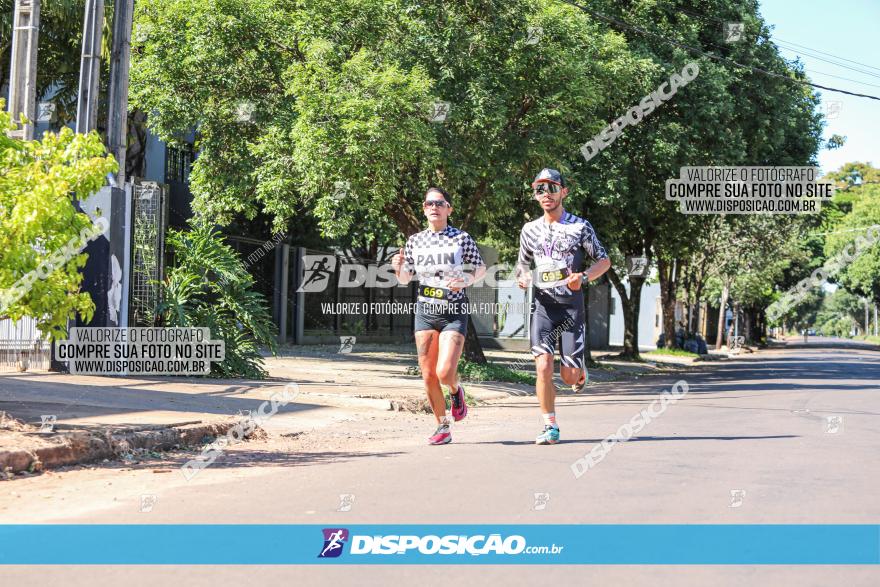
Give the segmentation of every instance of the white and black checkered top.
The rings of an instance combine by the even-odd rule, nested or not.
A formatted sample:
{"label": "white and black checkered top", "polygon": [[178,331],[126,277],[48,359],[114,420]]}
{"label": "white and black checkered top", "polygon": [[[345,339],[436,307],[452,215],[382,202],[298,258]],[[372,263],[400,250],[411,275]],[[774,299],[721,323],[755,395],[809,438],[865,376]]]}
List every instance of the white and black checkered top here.
{"label": "white and black checkered top", "polygon": [[[531,268],[532,260],[537,265],[547,262],[564,261],[567,267],[574,272],[580,271],[584,263],[584,254],[595,261],[607,258],[607,252],[598,239],[594,229],[588,221],[568,212],[564,212],[559,222],[547,223],[543,216],[524,225],[521,232],[518,265],[527,270]],[[554,288],[544,289],[535,288],[535,299],[540,302],[562,304],[572,303],[582,295],[582,290],[573,291],[566,284]]]}
{"label": "white and black checkered top", "polygon": [[[414,274],[421,284],[447,288],[446,282],[450,279],[464,276],[465,264],[472,266],[467,268],[470,271],[479,266],[483,266],[484,262],[474,239],[468,233],[448,225],[442,230],[436,233],[430,228],[409,237],[404,248],[405,261],[404,268],[407,272]],[[450,302],[462,301],[465,296],[464,289],[458,292],[450,292],[449,297]]]}

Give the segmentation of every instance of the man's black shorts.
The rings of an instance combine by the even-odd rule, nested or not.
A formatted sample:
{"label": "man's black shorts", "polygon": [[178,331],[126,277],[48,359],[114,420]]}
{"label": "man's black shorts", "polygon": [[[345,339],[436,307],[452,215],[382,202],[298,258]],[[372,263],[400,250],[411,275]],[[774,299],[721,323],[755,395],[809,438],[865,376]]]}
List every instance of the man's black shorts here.
{"label": "man's black shorts", "polygon": [[561,360],[564,366],[580,369],[584,369],[585,333],[585,315],[583,303],[567,304],[546,304],[535,301],[530,328],[530,341],[532,354],[536,356],[547,353],[553,355],[558,346],[560,348]]}

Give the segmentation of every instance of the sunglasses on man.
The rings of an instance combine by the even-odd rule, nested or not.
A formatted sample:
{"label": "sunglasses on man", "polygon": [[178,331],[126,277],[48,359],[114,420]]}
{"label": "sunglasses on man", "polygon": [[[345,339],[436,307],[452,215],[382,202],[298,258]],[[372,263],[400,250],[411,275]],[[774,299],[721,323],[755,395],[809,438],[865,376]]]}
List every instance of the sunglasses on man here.
{"label": "sunglasses on man", "polygon": [[426,200],[423,204],[424,207],[427,208],[431,207],[444,208],[448,206],[448,202],[444,199],[437,200]]}
{"label": "sunglasses on man", "polygon": [[562,188],[560,185],[552,183],[547,183],[544,182],[533,185],[534,194],[537,196],[543,195],[547,193],[556,194],[560,192]]}

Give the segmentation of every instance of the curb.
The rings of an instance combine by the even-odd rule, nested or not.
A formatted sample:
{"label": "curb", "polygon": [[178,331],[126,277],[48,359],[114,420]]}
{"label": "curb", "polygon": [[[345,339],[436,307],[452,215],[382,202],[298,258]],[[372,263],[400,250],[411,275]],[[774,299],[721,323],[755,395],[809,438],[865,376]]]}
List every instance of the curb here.
{"label": "curb", "polygon": [[[130,431],[108,430],[101,432],[94,432],[78,430],[58,433],[54,439],[62,441],[58,445],[31,450],[20,450],[0,451],[0,472],[16,473],[23,471],[34,471],[107,459],[118,458],[120,454],[135,449],[154,449],[167,450],[176,446],[199,445],[205,436],[216,437],[223,435],[238,423],[236,420],[227,422],[201,423],[184,426],[158,428]],[[258,428],[250,437],[260,433]]]}

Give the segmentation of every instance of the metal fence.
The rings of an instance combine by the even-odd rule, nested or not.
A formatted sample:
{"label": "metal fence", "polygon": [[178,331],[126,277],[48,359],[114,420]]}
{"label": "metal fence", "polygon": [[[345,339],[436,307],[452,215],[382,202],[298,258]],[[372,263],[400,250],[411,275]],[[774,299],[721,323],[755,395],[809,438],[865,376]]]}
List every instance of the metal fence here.
{"label": "metal fence", "polygon": [[303,268],[303,283],[316,274],[321,279],[320,291],[306,291],[298,297],[303,305],[302,317],[304,336],[334,335],[369,335],[396,338],[411,337],[414,317],[410,314],[380,313],[346,313],[338,310],[356,303],[415,302],[415,284],[386,288],[369,287],[365,284],[357,287],[339,287],[341,273],[346,265],[354,264],[367,267],[368,274],[379,266],[377,262],[339,253],[306,249],[301,249],[304,253],[304,259],[312,260],[318,257],[336,259],[323,265],[306,264]]}
{"label": "metal fence", "polygon": [[[350,312],[353,308],[396,308],[416,301],[416,281],[405,286],[383,287],[371,287],[368,283],[355,287],[340,287],[340,281],[347,283],[351,279],[339,279],[343,271],[353,271],[346,266],[354,265],[366,268],[366,276],[378,274],[381,282],[384,278],[378,262],[340,253],[298,248],[299,264],[298,278],[292,288],[294,292],[302,286],[305,291],[297,293],[294,299],[302,306],[301,312],[293,311],[292,316],[302,319],[302,334],[310,339],[323,336],[346,336],[351,335],[375,338],[409,340],[412,336],[415,315],[408,312],[362,311]],[[498,332],[498,317],[492,312],[476,313],[470,315],[478,334],[493,336]],[[497,289],[483,286],[468,288],[469,301],[476,307],[484,307],[497,301]]]}
{"label": "metal fence", "polygon": [[131,289],[129,322],[129,326],[152,326],[154,322],[154,314],[159,294],[157,282],[162,278],[164,267],[164,237],[167,226],[167,191],[159,183],[133,180],[132,184],[133,218]]}
{"label": "metal fence", "polygon": [[38,370],[48,370],[50,365],[50,346],[48,341],[39,331],[36,326],[36,320],[32,318],[24,318],[18,321],[7,319],[0,320],[0,372]]}

